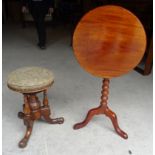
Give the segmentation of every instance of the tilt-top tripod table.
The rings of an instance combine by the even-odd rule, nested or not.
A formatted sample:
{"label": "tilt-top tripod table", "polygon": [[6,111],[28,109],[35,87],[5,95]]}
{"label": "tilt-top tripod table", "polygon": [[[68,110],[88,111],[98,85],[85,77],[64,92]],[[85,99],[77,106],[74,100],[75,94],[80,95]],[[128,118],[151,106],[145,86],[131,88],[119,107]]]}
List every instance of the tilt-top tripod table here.
{"label": "tilt-top tripod table", "polygon": [[119,127],[116,115],[108,106],[109,83],[111,78],[117,77],[127,73],[135,67],[140,61],[144,54],[146,46],[146,35],[143,27],[141,23],[137,17],[129,11],[121,7],[112,5],[108,5],[99,7],[89,12],[81,19],[76,28],[74,33],[73,40],[73,47],[75,56],[82,67],[87,71],[95,76],[103,78],[102,93],[100,105],[99,107],[89,110],[88,114],[83,122],[75,124],[73,128],[78,129],[83,127],[87,125],[94,115],[103,114],[110,118],[114,127],[116,131],[122,138],[127,139],[128,135],[123,131]]}

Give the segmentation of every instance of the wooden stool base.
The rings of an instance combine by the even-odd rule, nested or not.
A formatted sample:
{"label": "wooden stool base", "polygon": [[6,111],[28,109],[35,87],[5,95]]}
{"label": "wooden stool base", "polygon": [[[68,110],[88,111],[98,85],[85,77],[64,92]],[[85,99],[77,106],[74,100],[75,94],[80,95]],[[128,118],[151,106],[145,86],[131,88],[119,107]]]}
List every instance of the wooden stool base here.
{"label": "wooden stool base", "polygon": [[30,137],[32,132],[33,126],[34,121],[42,118],[46,121],[51,124],[62,124],[64,122],[64,118],[63,117],[51,119],[50,116],[50,109],[48,103],[47,93],[45,89],[44,94],[43,105],[41,105],[41,103],[36,95],[36,93],[26,94],[22,94],[24,95],[24,99],[23,112],[19,112],[18,115],[18,117],[24,121],[24,125],[26,126],[26,132],[24,138],[19,142],[19,146],[20,148],[24,148],[27,144],[28,141]]}
{"label": "wooden stool base", "polygon": [[109,91],[109,79],[104,79],[103,82],[102,90],[101,103],[99,107],[89,110],[89,111],[84,121],[80,123],[75,124],[73,128],[75,129],[79,129],[87,125],[91,119],[92,119],[94,115],[104,114],[111,119],[111,120],[116,132],[123,138],[126,139],[128,138],[128,136],[125,132],[121,130],[118,124],[117,117],[115,113],[108,108],[107,103]]}

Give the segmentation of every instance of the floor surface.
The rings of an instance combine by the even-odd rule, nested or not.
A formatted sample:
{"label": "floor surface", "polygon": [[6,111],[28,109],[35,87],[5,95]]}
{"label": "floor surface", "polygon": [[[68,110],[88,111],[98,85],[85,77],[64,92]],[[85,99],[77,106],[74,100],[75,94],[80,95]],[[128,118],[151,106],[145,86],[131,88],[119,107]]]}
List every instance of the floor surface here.
{"label": "floor surface", "polygon": [[[3,73],[3,127],[3,155],[132,155],[152,155],[152,147],[153,135],[152,130],[153,126],[152,119],[153,114],[152,87],[152,74],[148,76],[143,76],[135,71],[133,71],[121,77],[117,78],[111,80],[109,101],[109,105],[111,108],[117,115],[120,127],[128,133],[129,138],[125,140],[121,138],[116,134],[110,121],[107,117],[99,115],[94,117],[92,121],[84,128],[77,130],[73,130],[72,126],[76,123],[84,119],[89,109],[99,106],[100,100],[102,79],[93,76],[84,71],[79,65],[74,57],[72,47],[70,46],[71,38],[70,40],[71,34],[68,27],[62,27],[48,28],[48,42],[46,50],[40,50],[36,45],[36,32],[33,26],[29,26],[25,29],[22,29],[20,25],[8,24],[3,25]],[[33,132],[27,147],[23,149],[18,148],[18,143],[24,134],[25,132],[25,126],[23,125],[23,121],[17,118],[17,113],[22,110],[22,106],[23,102],[21,94],[12,91],[7,88],[7,77],[10,72],[20,67],[24,67],[25,66],[40,66],[52,70],[55,76],[55,82],[51,89],[49,89],[48,95],[53,118],[62,116],[66,119],[63,125],[51,125],[41,121],[36,121],[34,125]]]}

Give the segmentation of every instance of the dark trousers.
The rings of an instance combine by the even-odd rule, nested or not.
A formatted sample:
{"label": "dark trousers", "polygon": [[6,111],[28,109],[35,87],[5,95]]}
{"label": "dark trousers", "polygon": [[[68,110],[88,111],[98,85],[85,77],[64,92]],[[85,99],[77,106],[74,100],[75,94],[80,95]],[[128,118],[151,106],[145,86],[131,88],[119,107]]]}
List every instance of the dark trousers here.
{"label": "dark trousers", "polygon": [[38,3],[31,6],[30,11],[34,20],[36,27],[38,35],[39,44],[41,45],[45,45],[46,41],[46,32],[45,21],[45,17],[48,11],[48,7],[44,5],[41,4],[43,3],[39,3],[38,1]]}

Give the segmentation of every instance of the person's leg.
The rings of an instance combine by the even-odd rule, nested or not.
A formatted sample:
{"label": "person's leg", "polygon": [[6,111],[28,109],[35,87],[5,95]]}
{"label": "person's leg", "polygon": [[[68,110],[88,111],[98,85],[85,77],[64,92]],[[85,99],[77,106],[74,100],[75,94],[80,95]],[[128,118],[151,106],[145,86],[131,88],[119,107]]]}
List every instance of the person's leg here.
{"label": "person's leg", "polygon": [[42,6],[39,6],[39,5],[35,7],[31,10],[31,13],[33,17],[36,27],[38,36],[38,42],[39,40],[38,45],[38,46],[43,49],[45,48],[46,40],[46,34],[45,27],[45,23],[44,19],[45,21],[45,16],[47,12],[47,9],[46,8],[42,8]]}
{"label": "person's leg", "polygon": [[39,26],[38,28],[39,22],[38,21],[40,20],[38,14],[39,10],[38,12],[38,7],[37,6],[33,6],[30,10],[32,16],[36,27],[38,38],[38,43],[39,41]]}
{"label": "person's leg", "polygon": [[38,31],[39,43],[40,47],[43,46],[41,47],[45,46],[46,42],[46,32],[45,27],[46,29],[45,24],[45,20],[44,22],[46,13],[44,12],[40,12],[39,14],[39,18],[37,22]]}

